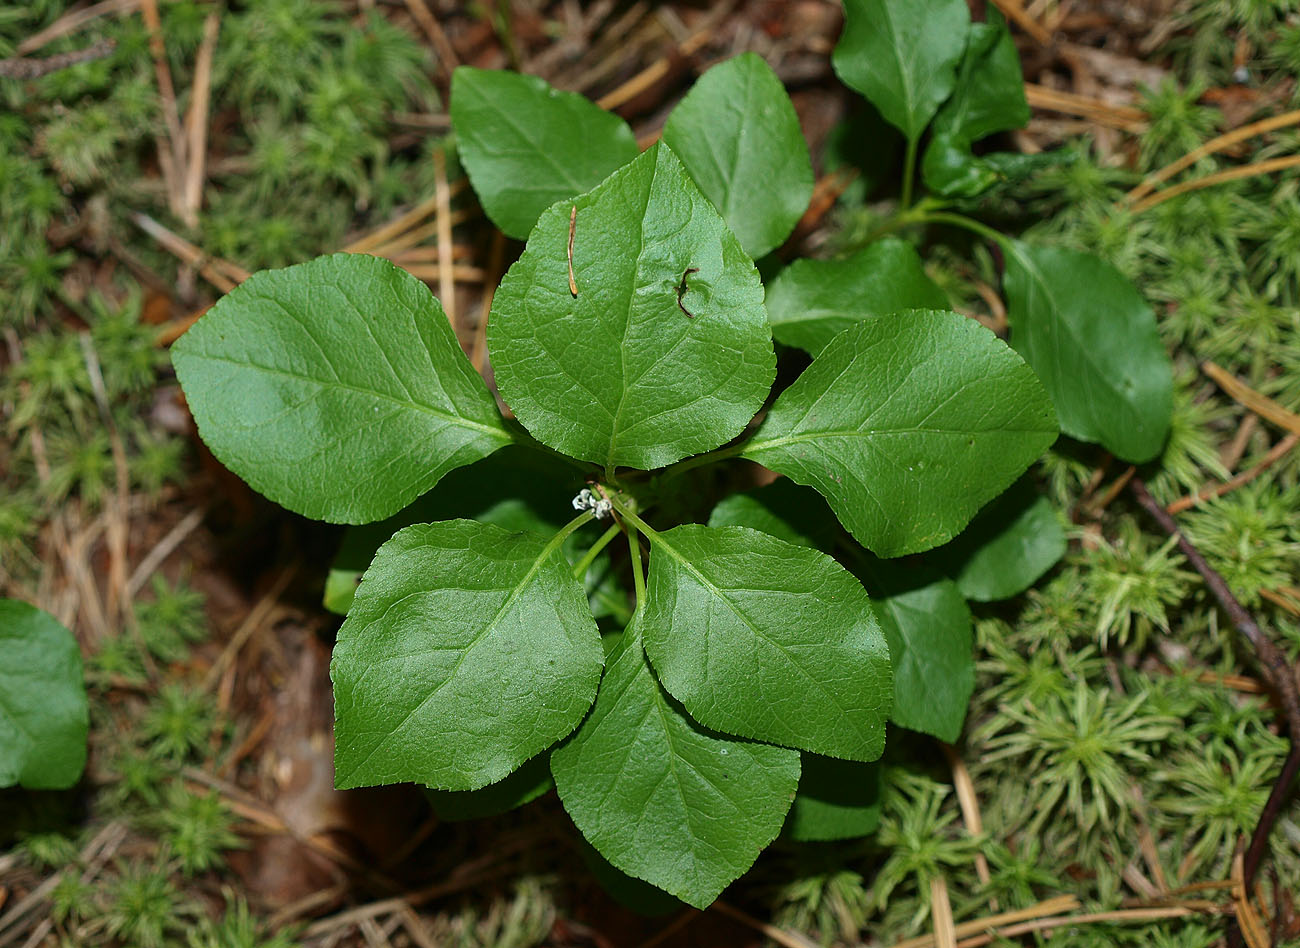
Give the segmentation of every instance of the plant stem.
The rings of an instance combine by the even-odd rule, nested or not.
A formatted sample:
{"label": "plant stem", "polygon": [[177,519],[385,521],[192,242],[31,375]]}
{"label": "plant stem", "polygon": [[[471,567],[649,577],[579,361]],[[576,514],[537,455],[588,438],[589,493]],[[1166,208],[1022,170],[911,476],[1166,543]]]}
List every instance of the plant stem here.
{"label": "plant stem", "polygon": [[[635,606],[635,612],[639,612],[644,607],[646,585],[643,573],[638,531],[635,529],[628,532],[629,548],[634,584]],[[635,515],[631,515],[629,522],[635,519]],[[638,518],[635,522],[640,522]]]}
{"label": "plant stem", "polygon": [[1198,549],[1182,532],[1173,518],[1151,495],[1141,478],[1134,477],[1128,484],[1137,501],[1170,536],[1176,538],[1179,547],[1239,631],[1252,645],[1276,692],[1287,722],[1291,744],[1288,756],[1253,833],[1244,859],[1243,884],[1249,892],[1266,847],[1268,836],[1283,807],[1289,786],[1300,767],[1300,693],[1293,670],[1284,653],[1268,638],[1233,594],[1224,579],[1205,559]]}
{"label": "plant stem", "polygon": [[747,445],[742,442],[684,459],[664,469],[660,476],[663,479],[674,477],[701,466],[729,459],[740,455]]}
{"label": "plant stem", "polygon": [[589,522],[594,518],[594,513],[589,510],[582,512],[558,531],[550,542],[557,548],[575,531]]}
{"label": "plant stem", "polygon": [[588,569],[602,550],[606,547],[621,530],[620,526],[616,523],[608,528],[605,532],[578,562],[574,567],[573,575],[580,580],[584,578]]}
{"label": "plant stem", "polygon": [[913,193],[914,179],[919,137],[910,137],[907,142],[904,161],[901,197],[900,202],[904,211],[911,207]]}
{"label": "plant stem", "polygon": [[1004,248],[1008,247],[1010,239],[999,232],[983,224],[964,215],[942,211],[931,211],[921,215],[919,219],[926,223],[946,223],[967,230],[993,242]]}

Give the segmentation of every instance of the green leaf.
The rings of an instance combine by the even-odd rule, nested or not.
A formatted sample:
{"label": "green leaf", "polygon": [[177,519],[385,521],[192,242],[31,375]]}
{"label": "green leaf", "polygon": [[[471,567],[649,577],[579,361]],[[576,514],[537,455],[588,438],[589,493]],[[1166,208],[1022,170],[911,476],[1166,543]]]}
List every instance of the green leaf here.
{"label": "green leaf", "polygon": [[380,546],[405,526],[462,518],[496,525],[511,531],[529,531],[543,535],[555,534],[574,515],[570,500],[584,485],[583,473],[571,464],[523,445],[508,445],[487,458],[449,473],[430,491],[393,516],[380,522],[347,528],[327,577],[324,606],[334,612],[345,615],[351,605],[359,580]]}
{"label": "green leaf", "polygon": [[881,556],[897,556],[930,548],[951,539],[987,501],[1002,491],[1056,439],[1057,427],[1050,400],[1030,368],[991,332],[972,320],[950,312],[912,311],[891,318],[865,321],[836,336],[796,381],[780,395],[742,455],[819,491],[854,538]]}
{"label": "green leaf", "polygon": [[1134,287],[1118,270],[1094,255],[1058,247],[1039,247],[1007,240],[1005,284],[1012,345],[1034,369],[1053,398],[1063,432],[1084,441],[1099,443],[1116,456],[1133,464],[1147,461],[1159,455],[1168,434],[1172,411],[1172,363],[1159,336],[1154,312]]}
{"label": "green leaf", "polygon": [[756,53],[746,53],[709,68],[671,113],[663,127],[662,140],[674,151],[704,195],[712,201],[748,255],[757,259],[784,243],[807,208],[813,192],[814,180],[809,153],[793,106],[781,82],[768,64]]}
{"label": "green leaf", "polygon": [[173,363],[202,438],[220,461],[268,498],[302,515],[334,522],[359,523],[388,517],[431,488],[447,471],[482,458],[511,441],[487,388],[464,356],[442,310],[425,285],[388,261],[364,255],[334,254],[286,269],[258,272],[217,302],[172,348]]}
{"label": "green leaf", "polygon": [[56,619],[38,608],[16,600],[0,599],[0,747],[0,788],[17,784],[30,789],[65,789],[75,784],[81,775],[87,756],[88,705],[83,683],[81,653],[75,636]]}
{"label": "green leaf", "polygon": [[1024,82],[1019,59],[1013,39],[996,10],[989,9],[990,22],[970,24],[966,47],[959,69],[954,92],[936,115],[933,128],[935,132],[949,132],[961,135],[969,142],[975,142],[998,132],[1020,128],[1027,124],[1031,116],[1024,92]]}
{"label": "green leaf", "polygon": [[784,828],[785,835],[796,841],[805,842],[828,841],[861,837],[873,834],[879,825],[881,810],[882,772],[880,764],[841,760],[805,753],[802,757],[802,773],[797,794]]}
{"label": "green leaf", "polygon": [[928,189],[945,197],[974,199],[999,181],[998,173],[988,162],[972,153],[970,142],[960,135],[952,132],[936,132],[930,139],[922,163],[922,177]]}
{"label": "green leaf", "polygon": [[990,22],[971,24],[954,92],[935,117],[932,137],[924,158],[922,168],[924,180],[930,189],[944,196],[974,197],[997,182],[1000,174],[996,165],[972,153],[971,144],[992,134],[1025,126],[1030,117],[1019,59],[1013,40],[996,10],[989,9]]}
{"label": "green leaf", "polygon": [[466,520],[409,526],[381,547],[358,589],[349,617],[340,628],[331,666],[336,710],[336,785],[341,788],[411,781],[446,790],[471,790],[494,783],[573,730],[595,697],[603,658],[599,634],[582,589],[560,551],[565,531],[549,539]]}
{"label": "green leaf", "polygon": [[836,73],[845,84],[864,95],[907,139],[915,141],[954,89],[957,66],[963,52],[970,20],[966,0],[845,0],[845,27],[831,59]]}
{"label": "green leaf", "polygon": [[743,874],[780,830],[799,781],[799,753],[787,749],[721,737],[701,729],[659,688],[644,656],[636,618],[610,656],[595,707],[572,738],[552,753],[551,765],[560,799],[582,833],[617,870],[651,883],[701,909],[709,905],[728,884]]}
{"label": "green leaf", "polygon": [[949,305],[945,293],[926,275],[919,256],[911,245],[896,238],[884,238],[841,260],[830,261],[798,259],[780,273],[770,285],[767,294],[768,315],[775,340],[817,355],[837,334],[861,321],[915,308],[941,309]]}
{"label": "green leaf", "polygon": [[787,478],[780,478],[772,483],[751,491],[729,495],[716,505],[707,523],[711,527],[741,526],[753,529],[792,544],[830,552],[840,528],[823,499],[814,490],[797,485]]}
{"label": "green leaf", "polygon": [[[655,146],[586,195],[549,209],[540,219],[521,258],[510,268],[494,297],[487,337],[500,394],[538,440],[568,455],[604,465],[652,469],[713,448],[735,437],[760,407],[774,379],[775,361],[759,277],[751,261],[667,146]],[[571,207],[577,208],[572,260],[579,296],[569,293],[567,250]]]}
{"label": "green leaf", "polygon": [[524,240],[542,212],[553,204],[589,190],[639,154],[635,138],[627,123],[576,93],[558,91],[536,76],[461,66],[452,75],[450,113],[460,158],[487,215],[508,236]]}
{"label": "green leaf", "polygon": [[715,730],[843,758],[872,761],[881,755],[892,690],[889,653],[865,591],[851,574],[825,554],[742,527],[716,528],[690,524],[651,535],[652,549],[643,622],[646,651],[663,685],[697,721]]}
{"label": "green leaf", "polygon": [[952,575],[965,598],[982,602],[1006,599],[1025,591],[1065,554],[1067,542],[1060,520],[1049,501],[1035,490],[1027,480],[1023,479],[978,514],[966,530],[952,542],[935,552],[935,559]]}
{"label": "green leaf", "polygon": [[868,589],[888,643],[894,670],[894,706],[890,718],[896,725],[935,736],[950,743],[959,737],[975,682],[971,612],[955,582],[903,561],[885,561],[863,552],[851,559],[852,569]]}
{"label": "green leaf", "polygon": [[425,795],[439,818],[447,822],[457,822],[500,815],[522,806],[542,796],[553,787],[548,754],[541,754],[525,762],[520,768],[499,781],[476,790],[464,791],[449,791],[425,788]]}

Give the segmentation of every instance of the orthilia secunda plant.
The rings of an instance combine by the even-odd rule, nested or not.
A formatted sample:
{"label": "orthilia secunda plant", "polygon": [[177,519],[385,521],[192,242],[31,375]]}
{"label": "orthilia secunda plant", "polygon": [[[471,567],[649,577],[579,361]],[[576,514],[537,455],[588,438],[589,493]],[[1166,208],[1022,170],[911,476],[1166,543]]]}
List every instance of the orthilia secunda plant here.
{"label": "orthilia secunda plant", "polygon": [[[580,831],[612,868],[705,907],[782,831],[795,840],[846,838],[875,830],[886,725],[955,740],[974,684],[969,599],[987,601],[1020,593],[1059,558],[1065,543],[1056,514],[1021,476],[1063,430],[1136,462],[1158,452],[1168,426],[1169,367],[1148,308],[1113,268],[1079,253],[1024,246],[951,209],[1021,174],[1017,156],[975,155],[971,143],[1027,119],[1014,50],[1001,23],[971,23],[964,0],[850,2],[835,68],[902,133],[902,197],[886,231],[941,224],[968,228],[1003,247],[1012,343],[951,310],[908,241],[884,236],[845,260],[796,260],[764,287],[754,262],[785,242],[810,200],[814,175],[793,107],[776,75],[751,53],[710,68],[668,117],[660,141],[641,152],[623,120],[534,77],[460,67],[452,79],[451,113],[460,160],[489,218],[525,246],[494,294],[486,337],[496,387],[514,418],[505,420],[426,286],[384,259],[343,253],[253,276],[220,301],[173,348],[174,364],[203,438],[222,462],[269,498],[305,516],[351,525],[326,589],[326,605],[347,613],[333,655],[337,786],[422,783],[445,818],[495,814],[554,789]],[[747,460],[781,477],[759,489],[727,493],[725,471]],[[775,340],[814,358],[777,392]],[[912,201],[917,164],[929,194]]]}

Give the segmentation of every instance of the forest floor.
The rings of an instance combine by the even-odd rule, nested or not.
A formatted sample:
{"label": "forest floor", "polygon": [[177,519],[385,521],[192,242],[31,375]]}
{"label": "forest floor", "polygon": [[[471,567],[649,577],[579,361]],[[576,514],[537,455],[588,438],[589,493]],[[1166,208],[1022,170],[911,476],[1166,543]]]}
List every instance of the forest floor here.
{"label": "forest floor", "polygon": [[[1071,552],[1031,593],[976,614],[980,681],[961,743],[928,743],[889,763],[898,776],[874,839],[841,844],[777,844],[711,908],[642,917],[604,892],[587,870],[582,841],[553,794],[491,821],[441,822],[415,787],[334,791],[329,651],[339,619],[320,604],[340,530],[282,512],[221,467],[199,443],[165,353],[168,345],[249,272],[343,249],[383,254],[432,285],[472,360],[485,367],[484,326],[492,290],[519,249],[484,218],[446,140],[449,74],[457,63],[535,73],[624,116],[645,145],[702,70],[746,50],[764,56],[789,88],[819,175],[813,203],[783,253],[828,256],[857,248],[896,196],[836,156],[855,99],[830,69],[843,14],[833,0],[687,2],[362,0],[247,0],[243,3],[33,0],[0,13],[0,592],[44,607],[76,633],[86,658],[93,717],[87,776],[68,793],[0,792],[0,946],[99,945],[271,948],[306,946],[940,945],[1217,945],[1235,919],[1251,945],[1300,939],[1300,809],[1292,798],[1277,822],[1257,891],[1242,891],[1239,859],[1288,750],[1257,666],[1179,553],[1123,490],[1133,470],[1099,452],[1058,447],[1035,471],[1068,522]],[[1134,279],[1156,308],[1178,370],[1174,433],[1150,485],[1293,661],[1300,648],[1300,315],[1300,113],[1300,5],[1290,0],[997,0],[1018,42],[1034,119],[1005,142],[1018,151],[1070,150],[1074,157],[987,210],[1012,230],[1103,254]],[[1006,327],[994,257],[964,261],[935,247],[932,270],[958,310]],[[1175,182],[1229,172],[1218,184],[1135,204],[1124,192],[1189,152],[1196,158]],[[1240,139],[1205,155],[1195,150],[1234,128]]]}

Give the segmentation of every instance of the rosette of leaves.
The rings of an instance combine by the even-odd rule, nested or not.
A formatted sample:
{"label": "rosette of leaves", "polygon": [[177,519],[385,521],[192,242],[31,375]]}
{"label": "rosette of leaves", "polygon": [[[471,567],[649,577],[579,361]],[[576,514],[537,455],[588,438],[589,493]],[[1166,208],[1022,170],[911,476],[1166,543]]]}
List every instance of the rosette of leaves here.
{"label": "rosette of leaves", "polygon": [[[628,160],[625,127],[587,102],[508,73],[457,72],[451,110],[464,164],[488,214],[528,241],[494,296],[487,337],[496,383],[515,420],[503,420],[427,287],[384,259],[340,254],[252,277],[214,306],[173,348],[173,361],[202,436],[217,457],[264,495],[301,514],[353,527],[351,562],[374,554],[353,592],[331,665],[336,707],[336,784],[348,787],[410,781],[432,787],[439,812],[477,816],[526,802],[553,786],[579,829],[613,867],[699,907],[709,904],[787,824],[794,838],[833,838],[871,831],[887,721],[954,740],[973,684],[969,615],[956,580],[931,564],[892,559],[946,544],[1057,438],[1057,418],[1046,389],[1022,357],[977,322],[934,307],[932,286],[863,301],[843,326],[824,328],[813,363],[760,414],[775,381],[776,351],[754,256],[783,242],[807,203],[812,174],[788,97],[762,60],[749,55],[716,66],[670,117],[662,142]],[[744,457],[786,477],[777,489],[724,500],[706,525],[676,516],[671,499],[706,465]],[[580,162],[549,151],[563,126],[589,130]],[[625,533],[626,558],[605,548]]]}

